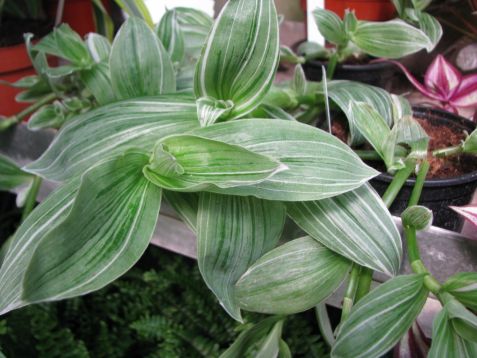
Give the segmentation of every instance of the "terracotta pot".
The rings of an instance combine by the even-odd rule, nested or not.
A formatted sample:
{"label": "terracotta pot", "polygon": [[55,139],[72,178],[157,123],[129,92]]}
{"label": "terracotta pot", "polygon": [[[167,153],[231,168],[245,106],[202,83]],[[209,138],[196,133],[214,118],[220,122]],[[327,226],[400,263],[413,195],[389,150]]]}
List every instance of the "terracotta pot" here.
{"label": "terracotta pot", "polygon": [[[95,32],[96,28],[93,13],[93,7],[92,0],[66,0],[64,6],[62,19],[61,23],[66,23],[82,37],[90,32]],[[58,0],[48,2],[48,11],[50,18],[55,19],[55,15],[57,10]]]}
{"label": "terracotta pot", "polygon": [[[25,43],[7,47],[0,47],[0,79],[4,81],[14,82],[25,76],[34,75],[35,73],[26,50]],[[19,103],[15,101],[15,96],[22,90],[0,84],[0,115],[9,116],[17,113],[28,106],[28,103]]]}
{"label": "terracotta pot", "polygon": [[358,19],[372,21],[384,21],[389,20],[395,17],[396,11],[394,6],[390,0],[325,0],[325,8],[334,12],[341,17],[343,17],[346,9],[354,10]]}

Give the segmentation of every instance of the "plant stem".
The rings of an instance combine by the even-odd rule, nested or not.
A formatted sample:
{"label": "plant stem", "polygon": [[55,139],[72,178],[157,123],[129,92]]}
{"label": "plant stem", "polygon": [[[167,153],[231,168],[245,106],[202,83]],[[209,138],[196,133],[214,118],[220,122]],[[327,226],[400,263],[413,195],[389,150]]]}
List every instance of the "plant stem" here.
{"label": "plant stem", "polygon": [[367,294],[370,290],[372,281],[373,271],[373,270],[365,267],[361,267],[361,268],[357,290],[355,296],[355,303],[357,302]]}
{"label": "plant stem", "polygon": [[381,161],[382,159],[378,153],[376,151],[372,150],[355,150],[355,152],[360,158],[364,160]]}
{"label": "plant stem", "polygon": [[332,79],[334,75],[335,70],[337,65],[338,59],[338,53],[336,52],[332,54],[328,62],[327,69],[327,79]]}
{"label": "plant stem", "polygon": [[31,187],[27,195],[27,196],[23,210],[22,215],[21,221],[23,222],[26,219],[33,209],[36,203],[36,199],[41,185],[42,180],[39,176],[35,176]]}
{"label": "plant stem", "polygon": [[410,197],[408,204],[408,206],[413,206],[418,204],[421,195],[425,180],[427,174],[430,166],[429,162],[425,159],[420,165],[418,173],[415,184]]}
{"label": "plant stem", "polygon": [[411,174],[414,169],[415,162],[410,162],[403,168],[396,172],[391,183],[388,187],[385,193],[383,194],[382,199],[388,209],[390,207],[408,178]]}
{"label": "plant stem", "polygon": [[14,125],[19,123],[26,117],[34,112],[40,108],[44,105],[47,104],[57,98],[57,95],[54,93],[50,93],[17,114],[12,116],[5,119],[0,122],[0,131],[4,130]]}
{"label": "plant stem", "polygon": [[433,156],[440,157],[447,157],[455,155],[460,154],[463,152],[463,146],[461,145],[457,145],[459,146],[454,146],[446,148],[440,149],[433,151]]}
{"label": "plant stem", "polygon": [[352,265],[351,272],[349,276],[349,280],[347,288],[343,298],[342,311],[341,318],[341,322],[345,321],[349,315],[353,304],[356,292],[358,285],[359,275],[361,268],[358,264],[354,263]]}

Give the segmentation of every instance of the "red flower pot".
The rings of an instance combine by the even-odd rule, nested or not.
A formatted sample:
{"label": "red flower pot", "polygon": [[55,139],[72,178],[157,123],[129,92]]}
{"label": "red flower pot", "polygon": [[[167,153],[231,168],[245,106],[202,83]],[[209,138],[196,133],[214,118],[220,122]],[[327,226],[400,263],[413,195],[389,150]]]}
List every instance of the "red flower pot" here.
{"label": "red flower pot", "polygon": [[354,10],[358,19],[372,21],[384,21],[389,20],[395,17],[396,11],[394,6],[390,0],[325,0],[325,8],[334,12],[341,17],[343,17],[346,9]]}
{"label": "red flower pot", "polygon": [[[96,30],[93,13],[93,7],[92,0],[66,0],[64,5],[63,14],[61,22],[69,24],[72,29],[78,33],[82,37],[88,33],[97,31]],[[58,4],[57,0],[49,1],[48,11],[50,18],[55,19]]]}

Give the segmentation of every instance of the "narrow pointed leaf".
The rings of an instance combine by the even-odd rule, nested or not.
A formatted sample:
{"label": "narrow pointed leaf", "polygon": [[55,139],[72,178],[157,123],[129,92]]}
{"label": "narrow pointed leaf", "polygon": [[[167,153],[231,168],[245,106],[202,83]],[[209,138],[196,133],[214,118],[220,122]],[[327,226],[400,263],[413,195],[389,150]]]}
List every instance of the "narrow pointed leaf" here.
{"label": "narrow pointed leaf", "polygon": [[144,1],[145,0],[114,0],[129,16],[133,17],[137,17],[143,19],[152,29],[153,25],[153,21],[150,13]]}
{"label": "narrow pointed leaf", "polygon": [[74,176],[78,176],[100,160],[122,153],[126,148],[135,147],[150,151],[158,140],[169,135],[186,132],[198,126],[196,111],[196,106],[192,99],[183,96],[173,95],[122,101],[95,109],[77,117],[62,128],[46,152],[36,161],[27,166],[27,170],[52,180],[63,181]]}
{"label": "narrow pointed leaf", "polygon": [[169,56],[167,52],[152,29],[148,27],[146,23],[139,18],[131,17],[123,24],[115,38],[111,49],[110,64],[111,80],[113,89],[118,100],[150,95],[156,95],[175,92],[176,87],[174,70]]}
{"label": "narrow pointed leaf", "polygon": [[0,268],[0,315],[26,304],[21,298],[25,273],[33,255],[38,245],[49,232],[66,218],[70,211],[79,186],[79,179],[75,179],[66,184],[54,192],[31,213],[18,229],[13,238],[8,241],[8,248],[4,254],[3,262]]}
{"label": "narrow pointed leaf", "polygon": [[359,264],[390,275],[394,275],[398,273],[402,257],[402,247],[399,233],[389,212],[376,192],[368,185],[364,185],[357,189],[335,197],[317,201],[295,202],[287,204],[287,213],[306,233],[330,249]]}
{"label": "narrow pointed leaf", "polygon": [[284,244],[269,252],[256,261],[244,274],[236,284],[236,298],[243,309],[256,312],[279,314],[290,314],[304,311],[320,303],[337,289],[347,274],[351,263],[346,259],[336,254],[309,237],[303,237]]}
{"label": "narrow pointed leaf", "polygon": [[234,285],[251,264],[264,254],[275,247],[281,234],[285,220],[285,208],[281,203],[261,200],[251,197],[228,196],[209,193],[200,193],[197,223],[197,247],[199,268],[206,284],[215,294],[226,311],[235,319],[241,321],[241,313],[234,295],[235,289]]}
{"label": "narrow pointed leaf", "polygon": [[324,38],[328,41],[334,44],[344,46],[348,40],[348,36],[344,28],[343,21],[333,12],[328,10],[322,9],[315,9],[313,12],[314,20],[317,26],[319,31]]}
{"label": "narrow pointed leaf", "polygon": [[461,272],[463,273],[458,273],[450,277],[442,286],[442,290],[447,292],[451,294],[456,298],[463,304],[474,311],[477,311],[477,272]]}
{"label": "narrow pointed leaf", "polygon": [[465,153],[476,154],[477,154],[477,129],[473,131],[472,132],[464,141],[462,148]]}
{"label": "narrow pointed leaf", "polygon": [[224,115],[224,119],[233,119],[247,114],[260,104],[272,84],[279,61],[278,21],[274,1],[270,0],[251,1],[243,0],[228,1],[215,22],[196,68],[194,87],[197,98],[208,97],[218,100],[233,101],[234,107],[229,114]]}
{"label": "narrow pointed leaf", "polygon": [[25,185],[32,181],[33,177],[32,175],[23,171],[11,160],[5,156],[0,155],[0,190],[5,191],[12,189],[21,185]]}
{"label": "narrow pointed leaf", "polygon": [[464,76],[457,91],[454,94],[451,99],[451,104],[457,106],[462,107],[475,108],[477,105],[477,74],[472,74],[470,75]]}
{"label": "narrow pointed leaf", "polygon": [[278,356],[280,349],[280,344],[282,332],[283,325],[283,321],[278,321],[275,325],[261,345],[255,357],[258,358],[274,358]]}
{"label": "narrow pointed leaf", "polygon": [[365,165],[349,147],[333,136],[316,128],[293,121],[287,121],[276,119],[245,119],[216,124],[212,126],[193,130],[191,134],[240,146],[259,154],[265,155],[274,159],[287,166],[288,170],[277,173],[268,180],[264,181],[259,184],[221,190],[219,192],[235,195],[251,195],[268,200],[297,201],[318,200],[337,195],[357,188],[377,174],[375,170]]}
{"label": "narrow pointed leaf", "polygon": [[179,24],[177,18],[177,14],[175,9],[166,11],[160,21],[157,28],[157,33],[159,38],[169,54],[172,62],[179,62],[183,60],[184,54],[184,38]]}
{"label": "narrow pointed leaf", "polygon": [[424,81],[428,90],[431,90],[441,95],[443,99],[447,99],[451,97],[453,92],[455,92],[460,84],[462,77],[460,73],[450,62],[446,61],[442,55],[438,55],[427,69]]}
{"label": "narrow pointed leaf", "polygon": [[100,34],[94,33],[89,33],[86,38],[86,45],[89,52],[95,63],[108,63],[110,55],[111,49],[111,45],[108,39]]}
{"label": "narrow pointed leaf", "polygon": [[424,275],[407,275],[393,278],[376,288],[363,298],[354,306],[348,319],[340,326],[336,341],[331,353],[331,357],[352,357],[359,358],[364,357],[369,358],[381,356],[394,346],[410,327],[420,312],[427,298],[428,292],[424,285]]}
{"label": "narrow pointed leaf", "polygon": [[33,130],[31,131],[47,128],[60,128],[66,119],[64,111],[64,107],[58,102],[56,101],[52,104],[44,106],[34,113],[30,118],[28,122],[28,129]]}
{"label": "narrow pointed leaf", "polygon": [[82,178],[78,194],[71,210],[66,219],[47,234],[38,246],[29,264],[25,277],[23,299],[30,302],[49,301],[85,294],[103,287],[127,271],[141,256],[147,247],[155,228],[161,201],[161,190],[150,183],[142,176],[142,168],[147,161],[147,156],[140,152],[130,151],[114,160],[99,165],[86,172]]}

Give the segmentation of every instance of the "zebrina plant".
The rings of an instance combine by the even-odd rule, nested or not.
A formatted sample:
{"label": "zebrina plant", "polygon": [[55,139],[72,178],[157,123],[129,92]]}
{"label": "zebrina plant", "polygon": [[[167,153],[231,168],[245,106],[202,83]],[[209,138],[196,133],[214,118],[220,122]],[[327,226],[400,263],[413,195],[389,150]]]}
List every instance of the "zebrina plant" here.
{"label": "zebrina plant", "polygon": [[[427,272],[397,277],[402,257],[402,246],[396,226],[382,201],[366,182],[378,173],[364,164],[350,148],[326,132],[291,120],[264,118],[243,118],[259,107],[269,92],[279,60],[278,21],[273,1],[231,0],[226,5],[211,30],[196,67],[193,93],[179,93],[171,59],[165,48],[151,28],[139,18],[130,17],[119,31],[109,54],[109,73],[114,101],[76,117],[63,127],[45,154],[25,169],[31,172],[61,183],[61,187],[36,208],[2,249],[0,273],[0,309],[2,313],[33,303],[63,299],[97,290],[120,276],[136,262],[149,244],[164,196],[197,235],[198,263],[205,282],[231,317],[241,321],[241,309],[275,314],[241,333],[235,343],[224,353],[224,357],[239,357],[250,350],[267,357],[289,352],[280,336],[286,315],[318,306],[349,277],[342,323],[333,342],[332,357],[377,357],[391,348],[408,329],[421,309],[431,288],[436,292],[436,283]],[[455,351],[454,341],[469,352],[475,351],[475,325],[456,289],[447,289],[444,293],[453,306],[447,309],[439,320],[438,353]],[[309,235],[278,245],[286,216],[292,217]],[[394,277],[368,294],[372,269]],[[423,228],[429,221],[429,214],[419,221],[422,208],[405,222],[410,229]],[[468,291],[472,300],[477,293],[471,284]]]}

